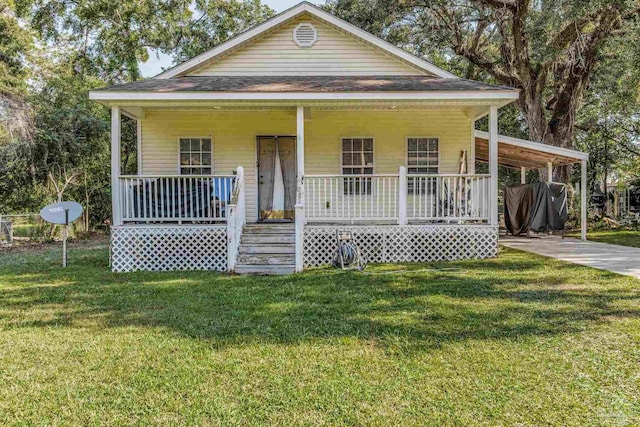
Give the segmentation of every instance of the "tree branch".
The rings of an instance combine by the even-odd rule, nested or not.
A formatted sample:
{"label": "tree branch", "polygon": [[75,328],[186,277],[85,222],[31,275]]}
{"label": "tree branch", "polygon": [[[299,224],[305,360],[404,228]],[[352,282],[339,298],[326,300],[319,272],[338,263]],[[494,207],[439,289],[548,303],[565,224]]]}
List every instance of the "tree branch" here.
{"label": "tree branch", "polygon": [[495,9],[508,9],[514,11],[516,11],[518,7],[518,3],[514,0],[475,0],[476,3]]}

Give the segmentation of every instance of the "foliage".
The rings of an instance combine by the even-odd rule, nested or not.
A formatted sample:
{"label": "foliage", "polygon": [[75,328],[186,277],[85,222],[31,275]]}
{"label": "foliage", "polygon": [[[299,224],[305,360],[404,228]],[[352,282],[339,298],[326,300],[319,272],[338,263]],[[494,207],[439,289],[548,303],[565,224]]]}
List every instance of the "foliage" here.
{"label": "foliage", "polygon": [[174,45],[163,51],[173,57],[174,61],[178,63],[190,59],[203,52],[225,41],[232,36],[268,19],[273,16],[273,11],[267,6],[261,4],[259,0],[238,1],[218,0],[196,0],[192,5],[196,18],[192,20],[188,30],[179,35]]}
{"label": "foliage", "polygon": [[[38,211],[41,205],[59,198],[50,184],[54,181],[64,181],[64,175],[74,177],[65,190],[64,197],[81,202],[89,212],[85,222],[95,225],[103,223],[110,215],[110,162],[109,109],[88,99],[89,90],[113,83],[131,81],[141,78],[139,64],[149,59],[150,52],[168,53],[178,61],[198,53],[271,16],[273,12],[257,0],[246,1],[200,0],[194,3],[183,0],[147,0],[124,2],[83,0],[71,2],[63,0],[19,0],[9,8],[0,0],[0,66],[1,85],[0,90],[0,120],[4,106],[10,102],[11,122],[15,124],[18,111],[24,118],[23,132],[0,132],[0,213]],[[122,131],[123,173],[135,173],[137,168],[136,139],[136,126],[134,121],[124,117]],[[3,74],[4,68],[12,72]],[[31,48],[35,44],[43,48]]]}
{"label": "foliage", "polygon": [[141,78],[139,63],[149,60],[151,50],[170,54],[177,60],[183,60],[227,39],[231,36],[270,16],[272,12],[257,0],[247,2],[220,0],[145,0],[118,2],[107,0],[81,0],[71,3],[64,0],[20,0],[19,14],[30,21],[42,40],[49,43],[64,44],[66,49],[77,53],[76,68],[84,73],[96,76],[108,82],[133,81]]}
{"label": "foliage", "polygon": [[[157,53],[167,54],[179,63],[272,16],[274,12],[256,0],[143,0],[132,2],[113,2],[109,0],[0,0],[0,212],[33,210],[52,197],[46,186],[48,173],[77,173],[79,178],[69,189],[69,196],[93,205],[92,223],[102,223],[109,215],[109,165],[108,110],[87,100],[87,92],[93,88],[140,78],[139,64]],[[519,104],[501,109],[500,132],[591,151],[590,181],[602,180],[610,165],[616,165],[614,178],[625,179],[638,173],[639,138],[640,56],[638,0],[589,1],[466,0],[458,1],[331,0],[326,7],[346,19],[406,49],[466,77],[514,86],[523,90]],[[123,124],[123,171],[136,172],[135,124],[127,118]],[[517,179],[516,173],[509,173],[505,180]]]}
{"label": "foliage", "polygon": [[610,41],[607,51],[618,52],[614,55],[604,55],[602,66],[597,69],[586,97],[583,108],[578,111],[577,124],[576,146],[591,153],[589,168],[593,178],[598,180],[627,181],[640,173],[640,164],[638,160],[640,155],[640,53],[625,47],[629,43],[640,45],[640,28],[628,38],[616,38]]}
{"label": "foliage", "polygon": [[0,95],[13,94],[22,94],[27,89],[26,79],[29,75],[25,62],[26,58],[25,55],[32,49],[32,40],[28,30],[24,29],[19,25],[15,15],[15,7],[12,0],[0,0]]}
{"label": "foliage", "polygon": [[[29,76],[27,62],[33,46],[30,32],[19,25],[15,15],[14,5],[11,0],[0,0],[0,158],[7,156],[11,153],[13,148],[5,148],[5,145],[17,138],[24,140],[29,140],[31,136],[32,125],[29,107],[24,100]],[[2,172],[2,164],[0,164],[0,172]]]}
{"label": "foliage", "polygon": [[[61,269],[59,245],[32,253],[20,251],[0,254],[0,349],[0,375],[0,417],[4,424],[99,425],[129,424],[222,425],[632,425],[637,420],[640,366],[634,362],[640,352],[640,298],[636,279],[510,250],[502,251],[500,259],[417,265],[389,265],[372,267],[370,274],[319,269],[288,277],[246,277],[205,272],[109,273],[106,247],[90,242],[82,247],[71,246],[68,269]],[[411,273],[385,274],[398,269],[427,269]]]}
{"label": "foliage", "polygon": [[[480,78],[520,89],[521,94],[517,104],[532,139],[558,146],[573,148],[576,117],[595,74],[599,72],[604,84],[612,84],[615,75],[608,75],[606,65],[612,64],[626,56],[640,57],[640,45],[637,41],[640,18],[640,2],[636,0],[537,1],[523,0],[466,0],[453,2],[446,0],[421,1],[367,0],[331,0],[327,7],[344,18],[381,36],[410,47],[415,52],[436,59],[454,57],[453,64],[460,71],[466,63],[465,76],[472,78]],[[625,90],[637,104],[639,71],[637,67],[625,70],[634,73],[633,85]],[[566,181],[568,171],[557,167],[556,180]]]}

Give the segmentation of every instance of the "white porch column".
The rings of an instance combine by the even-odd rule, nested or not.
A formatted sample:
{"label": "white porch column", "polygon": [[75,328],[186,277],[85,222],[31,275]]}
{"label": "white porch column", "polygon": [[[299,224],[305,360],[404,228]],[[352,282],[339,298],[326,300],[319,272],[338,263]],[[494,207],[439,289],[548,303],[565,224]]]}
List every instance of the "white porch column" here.
{"label": "white porch column", "polygon": [[405,166],[400,166],[399,169],[399,210],[398,225],[407,225],[407,173]]}
{"label": "white porch column", "polygon": [[113,105],[111,113],[111,176],[112,198],[112,225],[117,226],[122,225],[121,208],[121,201],[119,179],[121,172],[121,114],[120,107]]}
{"label": "white porch column", "polygon": [[587,161],[582,159],[581,164],[581,222],[581,240],[587,240]]}
{"label": "white porch column", "polygon": [[521,184],[526,184],[526,173],[527,171],[525,167],[521,167]]}
{"label": "white porch column", "polygon": [[304,175],[304,111],[304,107],[298,105],[297,110],[297,145],[296,149],[297,157],[297,176],[298,182],[302,182],[301,181]]}
{"label": "white porch column", "polygon": [[498,108],[495,104],[490,106],[489,121],[489,156],[490,188],[490,224],[497,226],[499,224],[498,209]]}
{"label": "white porch column", "polygon": [[142,128],[141,119],[136,119],[136,125],[137,147],[137,174],[142,175],[143,168],[142,165]]}
{"label": "white porch column", "polygon": [[296,148],[297,160],[297,186],[295,212],[295,272],[302,272],[304,268],[304,226],[305,222],[304,207],[304,185],[303,181],[304,173],[304,120],[305,118],[303,106],[297,106],[297,118],[296,122],[297,130],[297,144]]}
{"label": "white porch column", "polygon": [[547,162],[547,180],[548,182],[552,182],[553,180],[553,163],[551,162]]}

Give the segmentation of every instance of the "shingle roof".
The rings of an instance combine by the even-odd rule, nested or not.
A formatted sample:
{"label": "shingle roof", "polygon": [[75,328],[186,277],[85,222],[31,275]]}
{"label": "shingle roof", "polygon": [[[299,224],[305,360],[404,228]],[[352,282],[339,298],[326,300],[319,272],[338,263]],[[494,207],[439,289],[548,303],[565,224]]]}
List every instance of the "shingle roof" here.
{"label": "shingle roof", "polygon": [[151,79],[107,87],[99,90],[104,91],[145,92],[163,93],[170,92],[253,92],[276,93],[299,92],[323,93],[340,92],[419,92],[442,91],[448,92],[465,91],[513,91],[517,89],[504,86],[497,86],[464,79],[449,79],[426,76],[415,76],[395,75],[393,76],[226,76],[204,77],[180,77],[169,79]]}

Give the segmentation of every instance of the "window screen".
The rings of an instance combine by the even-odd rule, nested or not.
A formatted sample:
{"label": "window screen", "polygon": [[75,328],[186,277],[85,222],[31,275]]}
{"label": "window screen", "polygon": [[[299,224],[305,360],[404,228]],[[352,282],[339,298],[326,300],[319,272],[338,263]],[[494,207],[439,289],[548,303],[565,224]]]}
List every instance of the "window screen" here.
{"label": "window screen", "polygon": [[212,140],[209,138],[180,138],[180,173],[184,175],[189,175],[212,174]]}
{"label": "window screen", "polygon": [[[435,138],[418,137],[420,138],[407,138],[407,171],[408,175],[423,174],[439,174],[439,140]],[[412,178],[409,176],[407,180],[408,188],[408,193],[424,193],[428,191],[432,192],[432,188],[435,184],[435,178]]]}
{"label": "window screen", "polygon": [[[373,138],[342,138],[342,173],[345,175],[372,175],[374,168]],[[371,178],[360,177],[344,178],[344,194],[371,194]]]}

